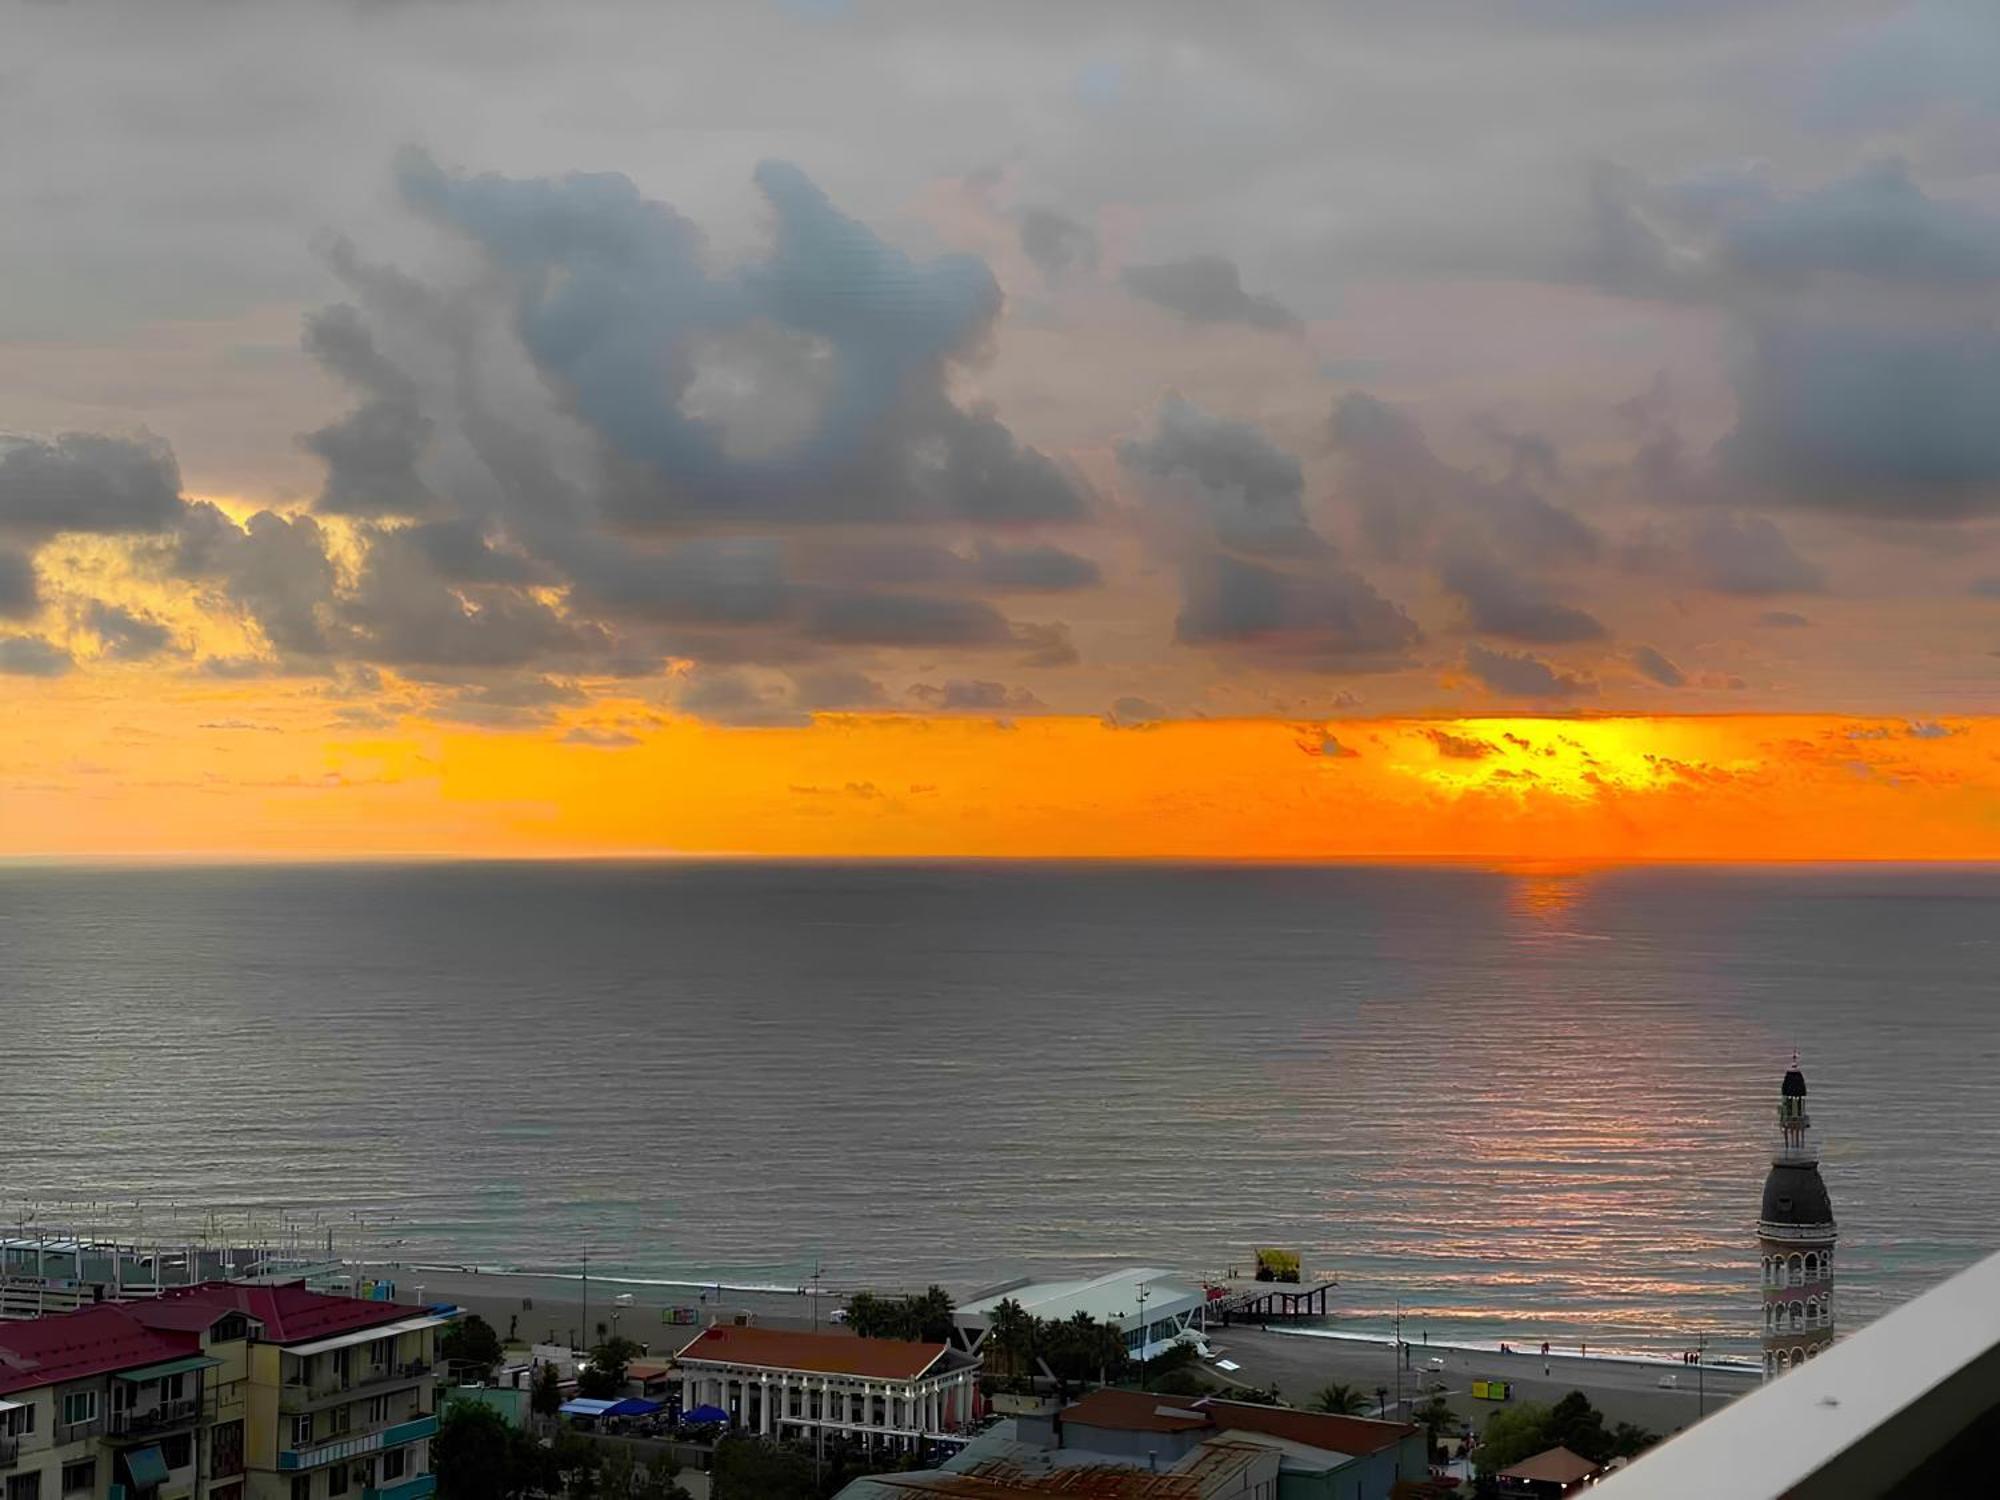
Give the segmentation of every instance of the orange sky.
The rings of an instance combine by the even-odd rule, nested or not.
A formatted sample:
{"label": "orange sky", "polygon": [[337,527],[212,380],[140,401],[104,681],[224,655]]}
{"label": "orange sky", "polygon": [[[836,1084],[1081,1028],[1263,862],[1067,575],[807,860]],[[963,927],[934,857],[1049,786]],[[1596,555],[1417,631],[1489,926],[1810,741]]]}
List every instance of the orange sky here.
{"label": "orange sky", "polygon": [[15,727],[0,749],[0,856],[265,856],[671,854],[1296,858],[1469,857],[1580,859],[1972,859],[2000,857],[2000,718],[1911,721],[1810,716],[1396,719],[1306,725],[1266,720],[1187,721],[1124,729],[1077,717],[822,716],[806,728],[726,729],[629,702],[599,700],[546,730],[485,730],[406,719],[385,730],[344,728],[323,689],[309,684],[181,683],[138,699],[112,674],[0,681],[0,709]]}

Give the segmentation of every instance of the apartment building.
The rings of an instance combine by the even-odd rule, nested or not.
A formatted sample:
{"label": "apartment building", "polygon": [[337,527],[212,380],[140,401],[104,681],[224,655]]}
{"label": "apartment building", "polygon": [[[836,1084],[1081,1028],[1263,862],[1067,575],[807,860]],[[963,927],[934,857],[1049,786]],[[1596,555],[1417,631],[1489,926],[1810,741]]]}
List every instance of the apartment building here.
{"label": "apartment building", "polygon": [[0,1326],[0,1500],[417,1500],[434,1492],[427,1451],[436,1426],[432,1376],[435,1330],[449,1318],[392,1304],[326,1296],[297,1286],[208,1283],[138,1300]]}

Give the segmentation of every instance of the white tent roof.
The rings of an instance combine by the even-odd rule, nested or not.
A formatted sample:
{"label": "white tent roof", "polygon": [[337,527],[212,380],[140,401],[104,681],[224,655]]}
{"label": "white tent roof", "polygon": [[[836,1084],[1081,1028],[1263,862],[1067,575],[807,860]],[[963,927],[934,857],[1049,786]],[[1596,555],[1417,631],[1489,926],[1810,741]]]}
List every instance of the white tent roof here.
{"label": "white tent roof", "polygon": [[1176,1272],[1158,1268],[1127,1267],[1090,1278],[1034,1282],[996,1291],[959,1307],[959,1316],[985,1320],[1003,1299],[1015,1301],[1030,1315],[1046,1320],[1065,1320],[1082,1310],[1102,1323],[1136,1324],[1141,1315],[1140,1295],[1144,1293],[1143,1313],[1148,1323],[1182,1311],[1204,1299],[1203,1290]]}

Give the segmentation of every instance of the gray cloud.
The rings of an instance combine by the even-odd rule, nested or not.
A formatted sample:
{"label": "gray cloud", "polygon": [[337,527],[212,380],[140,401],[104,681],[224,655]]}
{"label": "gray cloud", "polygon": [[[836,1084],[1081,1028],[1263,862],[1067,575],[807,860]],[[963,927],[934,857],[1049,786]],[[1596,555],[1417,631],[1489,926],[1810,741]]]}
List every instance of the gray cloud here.
{"label": "gray cloud", "polygon": [[619,749],[635,747],[644,742],[640,738],[626,731],[579,726],[568,730],[563,737],[564,743],[604,749]]}
{"label": "gray cloud", "polygon": [[1075,664],[1081,658],[1065,622],[1016,624],[1015,633],[1018,643],[1027,648],[1027,654],[1020,658],[1021,665],[1038,668],[1057,668]]}
{"label": "gray cloud", "polygon": [[1394,657],[1421,638],[1415,622],[1359,575],[1341,568],[1299,574],[1217,552],[1190,561],[1184,569],[1184,603],[1176,623],[1177,636],[1183,643],[1253,645],[1325,666],[1375,664]]}
{"label": "gray cloud", "polygon": [[62,676],[72,670],[74,663],[71,654],[40,635],[0,636],[0,674],[47,678]]}
{"label": "gray cloud", "polygon": [[1546,662],[1529,654],[1490,649],[1475,642],[1466,647],[1465,665],[1468,672],[1490,690],[1507,696],[1527,698],[1558,699],[1593,694],[1597,691],[1596,684],[1587,678],[1560,672]]}
{"label": "gray cloud", "polygon": [[829,667],[792,672],[793,700],[800,709],[808,711],[860,710],[882,706],[888,698],[879,682],[860,672],[845,668]]}
{"label": "gray cloud", "polygon": [[1013,638],[1005,618],[990,606],[978,600],[928,595],[854,592],[830,595],[817,600],[808,612],[802,630],[808,638],[832,644],[886,646],[946,646],[973,647],[1008,644]]}
{"label": "gray cloud", "polygon": [[135,440],[72,431],[49,441],[0,435],[0,532],[39,538],[65,532],[110,534],[155,532],[172,525],[181,514],[180,476],[170,448],[157,440]]}
{"label": "gray cloud", "polygon": [[1670,660],[1656,649],[1645,644],[1634,648],[1631,657],[1634,667],[1646,677],[1663,686],[1673,688],[1683,686],[1686,680],[1681,670]]}
{"label": "gray cloud", "polygon": [[1094,561],[1056,546],[1043,544],[1013,547],[982,541],[976,545],[973,562],[975,574],[981,583],[1005,592],[1057,592],[1086,588],[1101,582],[1101,571]]}
{"label": "gray cloud", "polygon": [[364,395],[364,402],[347,416],[300,439],[327,464],[327,477],[317,505],[324,512],[355,515],[411,514],[431,507],[432,498],[416,471],[435,425],[420,411],[417,382],[380,353],[358,309],[342,303],[308,317],[303,346],[322,366]]}
{"label": "gray cloud", "polygon": [[1096,263],[1098,242],[1088,227],[1051,208],[1031,205],[1021,211],[1019,222],[1019,235],[1022,249],[1047,278],[1054,278],[1073,265],[1087,267]]}
{"label": "gray cloud", "polygon": [[737,670],[703,668],[683,678],[675,697],[675,706],[685,713],[714,722],[742,727],[784,728],[805,726],[811,722],[809,714],[782,694],[755,681]]}
{"label": "gray cloud", "polygon": [[1758,623],[1766,627],[1779,628],[1803,628],[1809,626],[1811,622],[1803,615],[1790,611],[1775,610],[1762,612],[1758,617]]}
{"label": "gray cloud", "polygon": [[1127,470],[1155,481],[1147,490],[1148,499],[1180,511],[1207,527],[1221,544],[1245,552],[1289,554],[1325,546],[1306,520],[1302,503],[1304,480],[1300,462],[1253,426],[1216,417],[1178,397],[1169,397],[1159,409],[1155,434],[1144,440],[1127,440],[1119,445],[1118,458]]}
{"label": "gray cloud", "polygon": [[0,548],[0,619],[28,619],[38,612],[40,604],[37,576],[32,559],[24,553]]}
{"label": "gray cloud", "polygon": [[159,621],[103,601],[92,601],[85,612],[85,623],[98,637],[110,657],[123,660],[141,660],[160,654],[171,646],[173,638],[171,630]]}
{"label": "gray cloud", "polygon": [[1358,506],[1364,534],[1380,557],[1412,560],[1435,533],[1461,536],[1474,532],[1521,561],[1539,564],[1589,561],[1599,554],[1596,532],[1578,517],[1541,494],[1535,482],[1556,479],[1561,465],[1552,443],[1530,434],[1496,433],[1509,457],[1508,470],[1496,478],[1450,465],[1435,455],[1414,419],[1390,404],[1364,394],[1351,392],[1337,403],[1329,419],[1328,434],[1345,461],[1344,494]]}
{"label": "gray cloud", "polygon": [[612,642],[602,628],[571,622],[530,592],[503,585],[452,585],[434,569],[424,549],[403,531],[376,534],[353,590],[339,601],[338,616],[357,633],[349,650],[367,659],[388,664],[490,668],[523,667],[552,656],[584,652],[602,655]]}
{"label": "gray cloud", "polygon": [[[964,255],[917,263],[838,210],[796,167],[762,163],[755,177],[776,218],[772,254],[723,275],[709,274],[701,234],[691,222],[613,173],[532,180],[451,176],[421,154],[405,153],[397,174],[406,201],[467,234],[518,282],[517,333],[539,368],[565,386],[576,410],[620,455],[647,466],[658,482],[626,490],[618,519],[636,524],[691,517],[780,517],[803,522],[906,517],[1006,521],[1072,518],[1083,512],[1082,490],[1046,456],[1022,445],[990,414],[960,410],[945,392],[947,371],[977,355],[1000,309],[1000,292],[985,264]],[[703,339],[763,324],[784,331],[790,359],[824,366],[825,386],[815,418],[781,450],[756,456],[731,453],[723,421],[687,412],[684,401],[698,382]]]}
{"label": "gray cloud", "polygon": [[1450,551],[1440,563],[1439,578],[1465,605],[1467,626],[1475,631],[1516,641],[1550,644],[1599,639],[1607,635],[1604,625],[1586,611],[1556,601],[1538,584],[1517,575],[1500,562],[1463,548]]}
{"label": "gray cloud", "polygon": [[185,578],[219,581],[231,601],[245,610],[279,651],[319,656],[335,648],[332,628],[336,575],[319,525],[309,516],[287,517],[271,511],[258,512],[242,527],[208,501],[190,504],[178,535],[174,569]]}
{"label": "gray cloud", "polygon": [[1978,578],[1972,583],[1969,591],[1976,597],[1992,599],[2000,599],[2000,576]]}
{"label": "gray cloud", "polygon": [[1714,514],[1701,517],[1693,526],[1687,545],[1699,582],[1720,593],[1751,596],[1820,590],[1824,581],[1821,570],[1797,554],[1779,527],[1764,517]]}
{"label": "gray cloud", "polygon": [[1121,281],[1130,292],[1196,323],[1236,323],[1269,330],[1288,330],[1299,326],[1297,317],[1274,298],[1251,294],[1243,288],[1237,267],[1229,259],[1214,255],[1201,255],[1173,262],[1128,266],[1121,274]]}
{"label": "gray cloud", "polygon": [[908,690],[911,696],[931,707],[950,712],[1024,712],[1038,709],[1043,706],[1032,692],[990,680],[950,679],[940,684],[914,684]]}
{"label": "gray cloud", "polygon": [[1109,728],[1137,728],[1160,722],[1169,717],[1166,710],[1156,703],[1143,697],[1127,695],[1116,698],[1102,718]]}

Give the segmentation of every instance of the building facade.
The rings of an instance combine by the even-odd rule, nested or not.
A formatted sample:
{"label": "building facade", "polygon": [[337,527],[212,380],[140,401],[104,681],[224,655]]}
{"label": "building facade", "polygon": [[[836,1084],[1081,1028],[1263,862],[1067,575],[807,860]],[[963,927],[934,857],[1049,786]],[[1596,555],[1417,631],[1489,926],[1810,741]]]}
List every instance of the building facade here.
{"label": "building facade", "polygon": [[431,1374],[435,1327],[449,1320],[391,1304],[325,1296],[298,1287],[216,1283],[180,1288],[149,1300],[110,1304],[0,1326],[0,1500],[310,1500],[351,1495],[357,1500],[419,1500],[435,1490],[428,1466],[428,1440],[436,1431]]}
{"label": "building facade", "polygon": [[1795,1060],[1781,1082],[1778,1116],[1780,1141],[1765,1182],[1758,1229],[1762,1266],[1763,1369],[1766,1380],[1817,1357],[1835,1338],[1833,1257],[1838,1232],[1829,1195],[1820,1174],[1817,1148],[1809,1141],[1810,1119],[1806,1111],[1807,1084]]}
{"label": "building facade", "polygon": [[878,1444],[909,1448],[949,1439],[973,1420],[980,1362],[943,1344],[864,1338],[842,1333],[808,1333],[720,1323],[702,1331],[676,1354],[683,1412],[706,1406],[724,1411],[738,1429],[775,1437],[810,1439],[817,1432]]}

